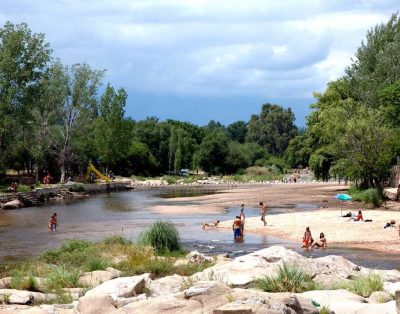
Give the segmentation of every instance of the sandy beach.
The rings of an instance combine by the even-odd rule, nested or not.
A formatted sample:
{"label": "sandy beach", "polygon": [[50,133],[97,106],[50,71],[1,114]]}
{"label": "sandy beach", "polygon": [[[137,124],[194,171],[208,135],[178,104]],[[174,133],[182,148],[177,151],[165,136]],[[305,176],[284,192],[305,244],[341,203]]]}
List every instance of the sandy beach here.
{"label": "sandy beach", "polygon": [[[259,217],[246,218],[245,232],[268,234],[301,243],[305,228],[309,225],[314,239],[318,239],[320,232],[324,232],[329,245],[359,247],[389,252],[400,252],[400,239],[398,229],[392,227],[384,229],[386,222],[393,220],[400,223],[400,203],[390,202],[384,207],[377,209],[368,208],[364,204],[356,202],[346,202],[342,203],[334,198],[335,194],[346,191],[348,187],[334,183],[308,183],[306,184],[275,184],[259,186],[249,186],[226,190],[222,193],[195,197],[190,197],[190,202],[196,203],[185,205],[189,198],[175,198],[171,201],[171,205],[156,206],[152,209],[158,212],[183,213],[187,214],[191,212],[217,213],[225,211],[228,207],[237,207],[239,212],[240,204],[244,203],[246,207],[257,207],[260,200],[272,208],[279,208],[282,213],[267,215],[268,224],[265,228]],[[363,211],[364,219],[371,219],[373,222],[353,222],[339,216],[342,210],[343,215],[349,211],[355,212],[359,210]],[[304,210],[289,208],[294,204],[316,204],[320,209],[302,211]],[[218,228],[231,230],[233,220],[221,222]]]}

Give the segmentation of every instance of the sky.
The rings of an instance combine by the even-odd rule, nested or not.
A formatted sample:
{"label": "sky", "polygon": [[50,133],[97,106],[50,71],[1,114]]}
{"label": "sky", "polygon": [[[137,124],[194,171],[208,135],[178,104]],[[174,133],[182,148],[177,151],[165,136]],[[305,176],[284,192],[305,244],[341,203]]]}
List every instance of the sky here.
{"label": "sky", "polygon": [[248,121],[251,115],[259,113],[263,103],[273,103],[292,108],[296,116],[296,124],[304,127],[306,115],[310,112],[309,105],[314,103],[313,92],[323,92],[328,82],[341,76],[369,29],[388,20],[400,7],[399,0],[245,0],[25,0],[0,0],[0,22],[27,23],[33,32],[44,33],[53,51],[53,56],[60,59],[64,64],[87,63],[94,69],[107,69],[103,82],[117,88],[124,87],[129,94],[125,114],[137,120],[156,115],[160,120],[175,119],[205,125],[212,119],[227,125],[238,120]]}

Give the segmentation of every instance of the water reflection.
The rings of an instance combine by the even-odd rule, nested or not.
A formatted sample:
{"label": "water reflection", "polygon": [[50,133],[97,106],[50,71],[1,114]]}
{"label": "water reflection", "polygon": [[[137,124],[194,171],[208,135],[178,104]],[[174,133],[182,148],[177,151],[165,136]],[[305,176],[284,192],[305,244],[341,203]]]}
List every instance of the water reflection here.
{"label": "water reflection", "polygon": [[[201,230],[202,222],[209,221],[230,219],[238,214],[240,209],[235,207],[227,208],[225,212],[217,214],[198,212],[187,214],[163,214],[152,211],[148,208],[155,205],[170,205],[172,201],[159,198],[160,191],[142,191],[138,192],[124,192],[100,195],[79,201],[0,212],[0,259],[9,260],[40,253],[45,250],[56,247],[61,243],[70,239],[78,239],[99,240],[108,235],[122,235],[131,240],[136,240],[142,230],[157,219],[170,220],[177,226],[185,246],[189,249],[196,249],[209,254],[227,253],[234,257],[274,245],[282,245],[288,248],[296,250],[304,255],[314,257],[332,254],[342,255],[358,264],[371,267],[384,268],[398,268],[400,264],[400,254],[384,254],[372,251],[335,247],[324,250],[314,250],[310,252],[300,251],[297,243],[265,235],[246,234],[242,242],[234,242],[232,231],[226,231],[217,229]],[[298,204],[297,206],[291,205],[279,208],[270,208],[268,214],[278,213],[284,211],[312,210],[316,207],[311,204]],[[47,222],[53,212],[58,212],[59,228],[54,234],[47,230]],[[259,216],[259,207],[246,207],[246,217]],[[181,205],[189,205],[185,199],[172,202]],[[177,193],[173,192],[180,197],[187,192]]]}

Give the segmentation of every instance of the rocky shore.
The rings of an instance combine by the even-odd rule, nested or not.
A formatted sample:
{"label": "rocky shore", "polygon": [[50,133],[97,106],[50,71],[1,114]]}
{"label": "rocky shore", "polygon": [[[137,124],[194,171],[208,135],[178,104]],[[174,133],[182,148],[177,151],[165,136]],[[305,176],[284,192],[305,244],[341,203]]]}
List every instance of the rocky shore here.
{"label": "rocky shore", "polygon": [[[83,274],[79,280],[80,284],[88,288],[71,288],[64,290],[74,301],[68,304],[45,304],[54,302],[55,296],[41,292],[22,291],[9,289],[11,277],[0,279],[0,299],[4,302],[0,307],[0,313],[98,313],[210,313],[214,314],[249,313],[347,313],[395,313],[400,311],[400,272],[396,270],[373,270],[358,266],[340,256],[329,256],[313,259],[304,257],[283,247],[275,246],[233,259],[218,257],[215,261],[215,265],[189,277],[185,277],[176,275],[155,279],[149,274],[121,278],[121,271],[111,268],[101,271],[95,271]],[[307,272],[320,287],[331,287],[331,290],[316,290],[299,293],[284,292],[276,293],[264,292],[255,288],[254,284],[257,279],[275,275],[279,266],[285,264],[295,265]],[[337,282],[350,282],[359,276],[368,274],[372,272],[379,275],[383,282],[383,289],[364,297],[343,289],[334,289]],[[200,262],[206,258],[190,254],[191,262]]]}

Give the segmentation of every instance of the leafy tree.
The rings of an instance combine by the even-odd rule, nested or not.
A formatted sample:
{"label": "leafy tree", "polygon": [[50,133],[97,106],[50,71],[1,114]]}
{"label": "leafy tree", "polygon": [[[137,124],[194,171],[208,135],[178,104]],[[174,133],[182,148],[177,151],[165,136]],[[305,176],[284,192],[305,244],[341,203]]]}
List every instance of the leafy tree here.
{"label": "leafy tree", "polygon": [[66,164],[74,158],[74,153],[72,150],[72,143],[77,133],[84,128],[90,125],[95,118],[97,111],[97,90],[104,72],[104,71],[93,70],[87,65],[76,64],[71,67],[67,67],[61,66],[63,71],[60,71],[58,80],[63,83],[59,90],[62,92],[61,102],[56,104],[57,106],[58,122],[49,133],[52,144],[57,153],[60,165],[61,175],[60,182],[64,182],[65,178]]}
{"label": "leafy tree", "polygon": [[229,141],[225,133],[221,131],[215,130],[207,135],[199,147],[199,151],[198,156],[199,160],[199,165],[202,169],[208,173],[213,174],[217,174],[225,172],[225,165],[226,159],[229,153],[229,149],[228,145]]}
{"label": "leafy tree", "polygon": [[278,105],[264,104],[260,115],[252,115],[249,123],[246,141],[257,143],[267,149],[271,154],[280,154],[284,152],[288,145],[290,140],[297,135],[297,128],[294,124],[294,115],[290,108],[285,109]]}
{"label": "leafy tree", "polygon": [[129,134],[124,119],[124,109],[126,104],[127,94],[124,89],[119,89],[117,93],[108,83],[105,91],[100,100],[99,105],[99,116],[96,121],[95,134],[95,143],[101,159],[107,166],[114,165],[126,155],[130,142]]}
{"label": "leafy tree", "polygon": [[226,129],[229,137],[232,141],[235,141],[240,143],[244,143],[246,138],[247,130],[247,123],[244,121],[237,121],[233,123],[229,125],[228,125]]}
{"label": "leafy tree", "polygon": [[35,98],[41,77],[47,66],[50,59],[51,51],[48,43],[45,43],[44,34],[40,34],[32,33],[25,23],[15,25],[8,21],[0,31],[0,134],[0,171],[4,170],[6,158],[9,153],[8,149],[14,138],[17,133],[18,126],[27,126],[28,121],[25,116],[30,105],[34,103]]}

